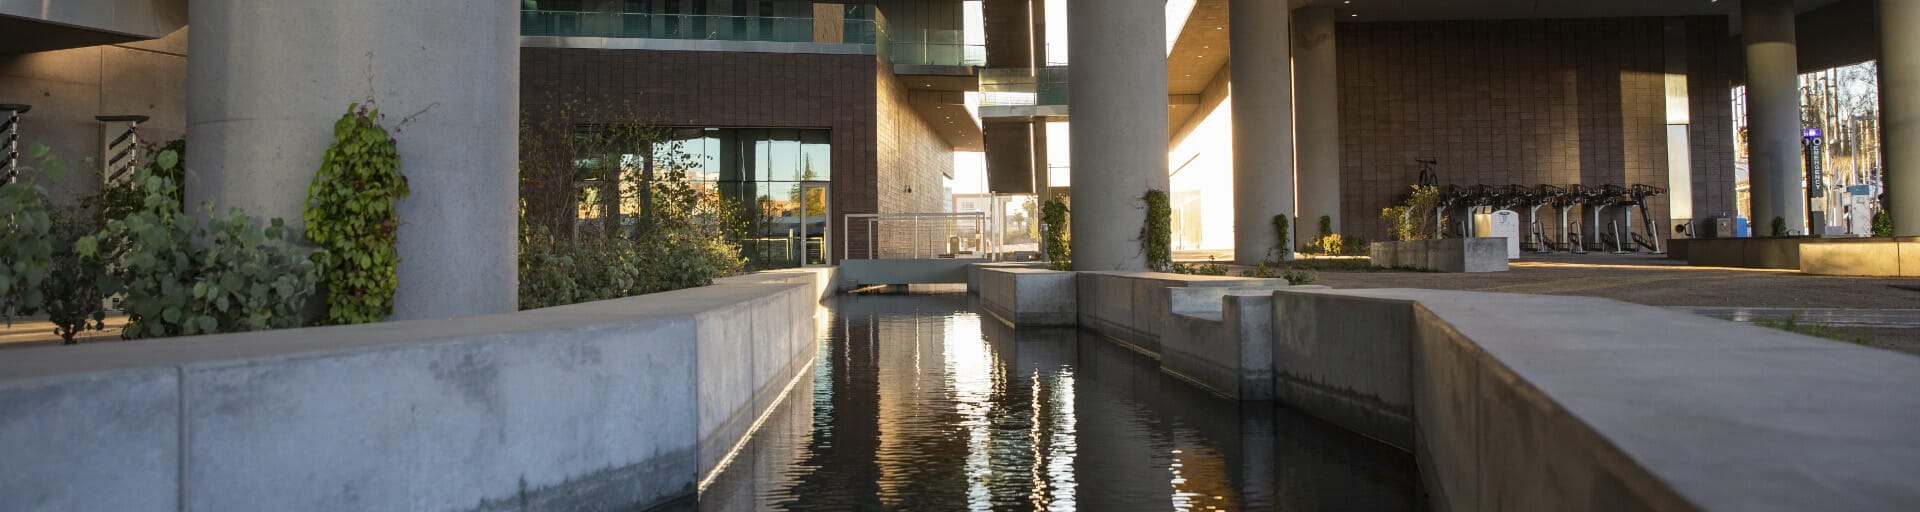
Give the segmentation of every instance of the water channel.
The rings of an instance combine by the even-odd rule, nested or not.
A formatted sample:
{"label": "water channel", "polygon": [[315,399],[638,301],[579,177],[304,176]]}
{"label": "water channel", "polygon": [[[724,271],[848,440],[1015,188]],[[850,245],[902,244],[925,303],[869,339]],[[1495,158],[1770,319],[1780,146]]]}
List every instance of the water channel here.
{"label": "water channel", "polygon": [[1152,359],[1086,332],[1069,329],[1015,331],[971,304],[965,294],[842,295],[834,300],[811,375],[803,379],[699,497],[699,510],[1400,510],[1424,508],[1412,456],[1269,403],[1241,403],[1216,397],[1160,372]]}

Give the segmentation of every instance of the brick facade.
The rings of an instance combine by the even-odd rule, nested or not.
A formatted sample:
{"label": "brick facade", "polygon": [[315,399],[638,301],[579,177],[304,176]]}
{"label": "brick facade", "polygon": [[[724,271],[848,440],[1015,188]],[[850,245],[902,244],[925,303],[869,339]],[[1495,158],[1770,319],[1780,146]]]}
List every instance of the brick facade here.
{"label": "brick facade", "polygon": [[[1441,185],[1640,184],[1667,186],[1667,160],[1664,82],[1664,20],[1660,18],[1603,19],[1366,23],[1338,25],[1343,231],[1377,240],[1387,235],[1378,211],[1400,199],[1419,174],[1415,159],[1437,158]],[[1690,33],[1691,89],[1694,174],[1697,209],[1716,210],[1719,192],[1731,195],[1731,136],[1717,137],[1729,121],[1726,90],[1713,91],[1730,69],[1711,56],[1722,48],[1708,43],[1725,39],[1724,19],[1718,33],[1708,30],[1705,22],[1689,22]],[[1662,224],[1666,224],[1666,197],[1648,202]]]}
{"label": "brick facade", "polygon": [[[946,209],[942,192],[945,178],[953,174],[954,161],[952,149],[910,103],[908,92],[887,66],[877,71],[876,82],[878,111],[875,119],[877,136],[875,149],[878,160],[878,211],[882,213],[919,213],[940,212]],[[927,238],[922,246],[944,247],[946,233],[914,229],[906,223],[890,223],[882,227],[881,236],[886,254],[910,254],[915,233]],[[854,251],[856,257],[864,255]]]}
{"label": "brick facade", "polygon": [[[522,112],[543,112],[542,106],[577,98],[613,100],[605,119],[653,119],[661,125],[696,127],[825,128],[832,130],[832,228],[838,235],[845,214],[911,211],[940,211],[941,176],[952,173],[952,153],[906,103],[906,94],[888,68],[869,55],[770,54],[762,53],[522,48]],[[854,233],[850,245],[864,246],[863,233]],[[840,253],[841,240],[832,240],[834,254]],[[909,183],[913,188],[911,195],[903,192]]]}

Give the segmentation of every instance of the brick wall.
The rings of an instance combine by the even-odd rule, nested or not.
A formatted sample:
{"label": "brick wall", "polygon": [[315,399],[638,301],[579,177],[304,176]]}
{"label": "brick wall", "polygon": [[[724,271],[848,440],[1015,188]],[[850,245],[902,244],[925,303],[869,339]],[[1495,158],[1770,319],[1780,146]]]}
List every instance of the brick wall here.
{"label": "brick wall", "polygon": [[[1664,83],[1664,20],[1657,18],[1379,23],[1342,24],[1338,26],[1341,133],[1343,231],[1378,240],[1386,235],[1378,210],[1397,201],[1417,179],[1419,158],[1437,158],[1441,185],[1646,184],[1665,187],[1667,178]],[[1694,133],[1714,130],[1713,123],[1726,121],[1725,92],[1707,92],[1718,79],[1693,81]],[[1692,147],[1696,159],[1725,158],[1727,165],[1695,165],[1696,193],[1714,189],[1718,173],[1731,180],[1731,153],[1718,153],[1720,140],[1700,134]],[[1666,199],[1649,202],[1661,223],[1666,224]],[[1692,53],[1703,58],[1715,49],[1709,44]],[[1689,40],[1717,37],[1705,30]],[[1701,65],[1702,69],[1724,72],[1723,68]]]}
{"label": "brick wall", "polygon": [[842,214],[879,212],[876,189],[878,169],[875,75],[878,65],[874,56],[622,50],[522,48],[522,112],[543,112],[542,105],[578,98],[592,99],[607,119],[650,118],[663,125],[701,127],[827,128],[831,130],[833,227],[838,231]]}
{"label": "brick wall", "polygon": [[1693,17],[1686,21],[1689,81],[1688,90],[1691,119],[1689,134],[1692,163],[1691,181],[1694,192],[1694,219],[1703,219],[1713,216],[1733,216],[1736,207],[1733,169],[1735,158],[1730,92],[1735,81],[1743,74],[1742,61],[1730,57],[1742,54],[1742,49],[1730,34],[1726,20],[1716,17]]}
{"label": "brick wall", "polygon": [[[953,149],[911,105],[908,91],[887,66],[881,66],[874,80],[877,98],[875,155],[878,163],[877,196],[878,211],[882,213],[917,213],[940,212],[946,209],[942,193],[944,179],[953,174]],[[891,223],[881,229],[883,250],[891,254],[910,252],[916,231],[904,223]],[[943,248],[946,233],[918,229],[921,243]]]}

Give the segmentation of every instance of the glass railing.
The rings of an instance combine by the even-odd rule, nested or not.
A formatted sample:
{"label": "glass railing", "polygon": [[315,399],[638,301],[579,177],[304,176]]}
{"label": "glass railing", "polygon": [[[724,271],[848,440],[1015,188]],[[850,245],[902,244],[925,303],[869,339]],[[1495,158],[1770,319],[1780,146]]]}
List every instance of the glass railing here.
{"label": "glass railing", "polygon": [[886,34],[886,56],[888,61],[895,64],[957,66],[985,66],[986,60],[985,44],[970,44],[965,42],[963,30],[919,30],[906,33],[890,32]]}
{"label": "glass railing", "polygon": [[1064,66],[1052,66],[1038,69],[987,69],[981,71],[980,78],[981,106],[1037,106],[1066,105],[1068,98],[1068,68]]}

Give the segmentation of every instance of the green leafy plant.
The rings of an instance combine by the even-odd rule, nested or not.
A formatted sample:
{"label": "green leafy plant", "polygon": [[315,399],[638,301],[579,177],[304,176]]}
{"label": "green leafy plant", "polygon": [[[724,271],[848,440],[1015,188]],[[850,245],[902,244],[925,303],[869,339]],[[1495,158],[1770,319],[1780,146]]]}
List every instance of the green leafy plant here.
{"label": "green leafy plant", "polygon": [[0,187],[0,318],[10,324],[16,316],[36,314],[46,303],[43,285],[51,275],[55,250],[54,223],[51,203],[41,180],[58,177],[62,170],[52,162],[47,147],[36,145],[26,151],[28,158],[39,160],[45,168],[19,167],[16,182]]}
{"label": "green leafy plant", "polygon": [[[122,308],[128,315],[128,323],[121,336],[130,339],[295,327],[302,323],[301,309],[313,294],[325,259],[325,251],[305,254],[293,245],[294,233],[279,219],[271,219],[263,230],[240,209],[230,209],[224,217],[218,215],[212,202],[203,203],[199,215],[185,215],[173,192],[178,186],[162,175],[143,169],[135,173],[132,184],[146,195],[141,209],[109,221],[101,232],[75,240],[74,248],[81,257],[106,258],[103,247],[123,250],[113,262],[114,278],[124,285]],[[155,159],[164,170],[173,171],[179,164],[177,153],[164,152]]]}
{"label": "green leafy plant", "polygon": [[1894,231],[1893,220],[1890,214],[1887,210],[1883,209],[1874,213],[1871,220],[1871,228],[1873,237],[1890,237],[1894,236]]}
{"label": "green leafy plant", "polygon": [[119,259],[120,251],[113,243],[105,247],[96,246],[83,252],[79,243],[104,227],[97,212],[87,208],[79,208],[56,215],[51,239],[55,245],[51,261],[52,274],[42,284],[46,314],[65,344],[74,344],[78,335],[86,331],[105,330],[105,299],[122,289],[119,280],[111,270],[111,263]]}
{"label": "green leafy plant", "polygon": [[1292,259],[1292,247],[1290,223],[1290,217],[1284,214],[1279,214],[1272,217],[1271,224],[1276,237],[1273,247],[1269,248],[1266,260],[1272,260],[1283,261]]}
{"label": "green leafy plant", "polygon": [[1413,185],[1406,199],[1400,204],[1384,208],[1381,213],[1381,219],[1388,226],[1394,239],[1403,241],[1426,240],[1436,238],[1435,225],[1445,223],[1446,218],[1442,217],[1436,221],[1433,217],[1438,204],[1439,192],[1437,187]]}
{"label": "green leafy plant", "polygon": [[1771,223],[1771,236],[1778,237],[1787,236],[1787,227],[1784,218],[1780,217],[1774,217]]}
{"label": "green leafy plant", "polygon": [[391,315],[400,259],[396,248],[399,220],[396,207],[399,200],[409,195],[408,180],[402,175],[396,142],[380,124],[380,111],[367,105],[354,104],[333,124],[334,142],[328,149],[309,189],[304,216],[307,238],[326,250],[328,266],[323,272],[327,312],[322,324],[354,324],[380,321]]}
{"label": "green leafy plant", "polygon": [[1176,262],[1171,265],[1170,272],[1179,274],[1200,275],[1223,276],[1228,273],[1229,268],[1226,264],[1220,263],[1213,257],[1210,256],[1208,262],[1202,263],[1192,263],[1194,264]]}
{"label": "green leafy plant", "polygon": [[[127,214],[144,208],[145,193],[129,181],[122,183],[102,183],[98,193],[83,201],[83,206],[92,211],[88,213],[97,215],[102,220],[124,218]],[[167,192],[180,202],[184,201],[186,179],[183,174],[186,144],[184,139],[175,139],[151,151],[142,167],[151,174],[162,177],[173,185]],[[160,154],[173,153],[171,167],[161,166],[159,160]]]}
{"label": "green leafy plant", "polygon": [[1242,272],[1242,277],[1266,278],[1283,278],[1291,285],[1304,285],[1311,284],[1317,281],[1317,272],[1313,270],[1304,268],[1298,268],[1278,262],[1270,261],[1262,261],[1254,268]]}
{"label": "green leafy plant", "polygon": [[1042,208],[1041,219],[1044,226],[1044,247],[1049,269],[1061,271],[1071,270],[1071,260],[1068,198],[1064,195],[1056,195],[1047,201]]}
{"label": "green leafy plant", "polygon": [[1170,198],[1166,192],[1158,189],[1149,189],[1142,197],[1146,207],[1144,221],[1140,232],[1139,239],[1148,270],[1164,272],[1169,270],[1172,262],[1171,247],[1171,213]]}

